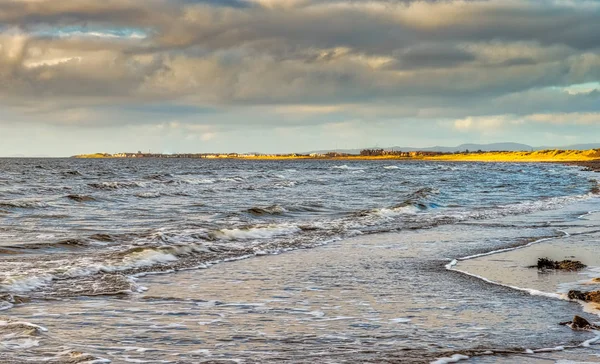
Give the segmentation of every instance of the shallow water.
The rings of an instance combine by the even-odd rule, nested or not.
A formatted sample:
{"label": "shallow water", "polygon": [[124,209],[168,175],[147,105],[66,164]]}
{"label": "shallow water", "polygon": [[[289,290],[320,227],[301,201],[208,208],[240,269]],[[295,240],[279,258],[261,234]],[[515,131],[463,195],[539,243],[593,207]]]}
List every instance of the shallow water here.
{"label": "shallow water", "polygon": [[[52,358],[55,362],[84,361],[94,357],[120,362],[181,363],[222,360],[253,362],[311,362],[426,362],[461,351],[472,353],[578,344],[594,336],[556,325],[582,311],[577,303],[528,294],[445,269],[450,260],[548,238],[560,246],[566,231],[592,230],[596,223],[577,218],[597,205],[597,197],[589,192],[598,184],[594,175],[561,165],[452,163],[394,163],[365,162],[347,163],[320,161],[263,162],[182,160],[1,160],[0,199],[1,290],[8,294],[3,305],[9,318],[43,326],[47,330],[1,331],[5,360]],[[35,300],[29,303],[13,305],[21,297]],[[89,353],[92,357],[76,356],[72,351]],[[172,273],[146,276],[150,272]]]}

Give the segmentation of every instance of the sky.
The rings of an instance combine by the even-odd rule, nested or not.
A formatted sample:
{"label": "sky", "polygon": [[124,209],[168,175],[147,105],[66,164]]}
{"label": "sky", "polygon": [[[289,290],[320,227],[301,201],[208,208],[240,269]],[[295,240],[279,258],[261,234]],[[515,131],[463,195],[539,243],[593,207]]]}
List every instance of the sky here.
{"label": "sky", "polygon": [[467,1],[341,0],[0,0],[0,156],[67,156],[81,153],[150,151],[160,153],[211,152],[302,152],[324,149],[400,146],[423,147],[438,145],[454,146],[463,143],[519,142],[537,146],[600,142],[600,0],[473,0]]}

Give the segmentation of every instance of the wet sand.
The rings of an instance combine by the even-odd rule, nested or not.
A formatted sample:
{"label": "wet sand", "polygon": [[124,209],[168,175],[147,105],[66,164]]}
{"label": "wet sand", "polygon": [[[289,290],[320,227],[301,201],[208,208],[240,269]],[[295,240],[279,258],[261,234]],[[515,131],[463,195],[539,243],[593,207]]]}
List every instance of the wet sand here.
{"label": "wet sand", "polygon": [[[580,305],[582,311],[581,316],[596,324],[599,320],[600,309],[598,305],[569,300],[567,294],[569,290],[593,291],[600,290],[600,283],[592,279],[600,277],[600,256],[597,251],[600,240],[600,212],[591,212],[560,228],[564,236],[540,241],[521,248],[460,260],[451,268],[473,277],[478,277],[489,282],[522,291],[535,296],[542,296],[556,299],[557,304],[562,301]],[[559,350],[555,352],[512,356],[506,358],[506,362],[510,362],[509,358],[521,363],[570,362],[591,363],[600,361],[600,353],[592,344],[592,348],[572,348],[566,351]],[[572,259],[581,261],[589,267],[576,272],[570,272],[549,270],[543,271],[531,267],[543,256],[555,260]],[[473,363],[502,363],[504,359],[479,357],[472,360]],[[564,321],[570,321],[569,313],[564,313]],[[597,331],[594,335],[600,335]]]}

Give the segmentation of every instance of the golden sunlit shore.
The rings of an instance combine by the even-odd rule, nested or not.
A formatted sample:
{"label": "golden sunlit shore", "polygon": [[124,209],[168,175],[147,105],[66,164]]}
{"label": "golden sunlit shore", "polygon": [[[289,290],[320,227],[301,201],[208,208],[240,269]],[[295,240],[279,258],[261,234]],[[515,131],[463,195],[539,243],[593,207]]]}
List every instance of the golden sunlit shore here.
{"label": "golden sunlit shore", "polygon": [[193,158],[216,159],[283,160],[305,159],[326,160],[415,160],[493,162],[586,162],[600,160],[600,150],[594,149],[592,150],[553,150],[506,152],[473,152],[451,153],[421,152],[382,152],[378,154],[373,153],[369,155],[362,154],[358,155],[336,153],[303,155],[303,154],[217,154],[158,154],[128,153],[113,154],[99,153],[78,155],[74,158],[88,158],[92,159],[99,158]]}

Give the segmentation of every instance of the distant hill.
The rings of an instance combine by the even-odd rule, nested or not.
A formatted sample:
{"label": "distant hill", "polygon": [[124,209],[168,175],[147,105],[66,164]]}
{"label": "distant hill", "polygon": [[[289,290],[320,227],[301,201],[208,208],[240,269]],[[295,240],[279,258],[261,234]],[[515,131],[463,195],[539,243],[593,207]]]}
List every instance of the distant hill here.
{"label": "distant hill", "polygon": [[[577,144],[560,147],[559,149],[570,150],[582,150],[599,149],[600,147],[600,143],[590,143],[588,144]],[[545,149],[558,149],[556,148],[542,148]]]}
{"label": "distant hill", "polygon": [[[421,148],[411,147],[402,147],[398,146],[388,147],[379,147],[361,148],[364,149],[380,149],[400,151],[410,152],[411,151],[421,151],[446,152],[455,152],[468,150],[471,151],[476,151],[480,150],[485,151],[530,151],[534,149],[531,146],[517,143],[495,143],[491,144],[464,144],[454,147],[438,146]],[[331,149],[327,150],[312,151],[308,153],[317,153],[322,154],[330,152],[335,152],[352,154],[356,154],[360,153],[361,149]]]}
{"label": "distant hill", "polygon": [[[422,148],[394,146],[392,147],[379,147],[361,148],[364,149],[380,149],[409,152],[412,151],[427,151],[451,153],[468,150],[473,151],[528,151],[552,149],[573,150],[581,150],[600,149],[600,143],[578,144],[558,147],[556,146],[549,146],[535,147],[524,144],[509,142],[505,142],[503,143],[479,144],[470,143],[452,147],[442,146],[426,147]],[[362,149],[329,149],[325,150],[312,151],[308,153],[324,154],[330,152],[335,152],[353,154],[359,154]]]}

